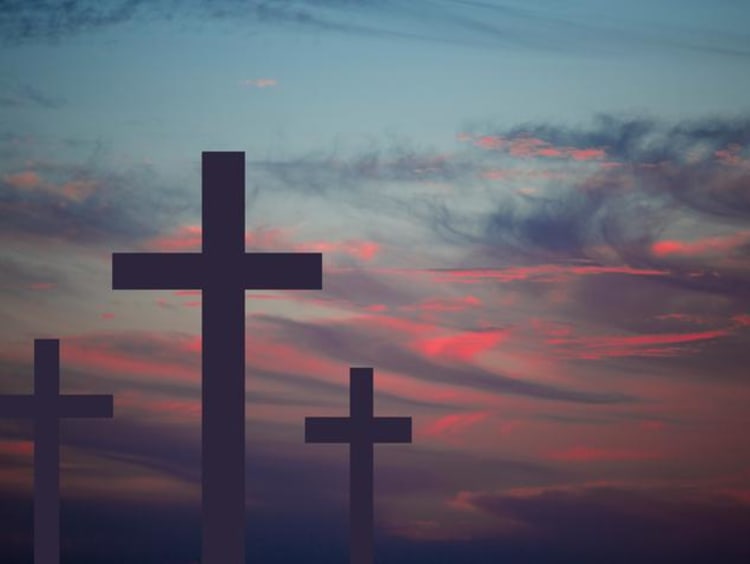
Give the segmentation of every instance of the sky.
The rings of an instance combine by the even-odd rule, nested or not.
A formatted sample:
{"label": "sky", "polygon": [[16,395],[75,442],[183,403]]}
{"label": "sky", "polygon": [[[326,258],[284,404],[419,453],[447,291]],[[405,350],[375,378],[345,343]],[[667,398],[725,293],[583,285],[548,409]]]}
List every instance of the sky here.
{"label": "sky", "polygon": [[[246,251],[322,251],[322,291],[247,291],[246,387],[247,435],[247,562],[348,562],[348,447],[304,443],[304,417],[347,415],[349,367],[374,367],[376,415],[413,417],[413,443],[375,446],[375,561],[394,563],[735,563],[750,561],[750,409],[750,32],[750,4],[742,0],[520,1],[501,0],[55,1],[0,1],[0,394],[31,393],[34,338],[60,338],[63,393],[114,394],[115,419],[62,422],[62,562],[196,563],[200,557],[200,291],[113,291],[110,254],[123,251],[197,252],[201,249],[200,152],[245,151],[247,167]],[[29,421],[0,419],[0,561],[32,562],[32,428]]]}

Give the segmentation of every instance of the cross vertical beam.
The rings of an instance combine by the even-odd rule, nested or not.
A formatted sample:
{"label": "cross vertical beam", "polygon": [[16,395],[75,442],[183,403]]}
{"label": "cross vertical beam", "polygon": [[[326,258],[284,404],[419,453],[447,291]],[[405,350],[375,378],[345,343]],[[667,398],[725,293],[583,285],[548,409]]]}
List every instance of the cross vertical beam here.
{"label": "cross vertical beam", "polygon": [[33,419],[34,433],[34,564],[60,564],[60,494],[59,471],[60,419],[64,417],[109,418],[113,417],[113,397],[109,395],[59,395],[59,339],[36,339],[34,343],[34,395],[0,395],[0,417]]}
{"label": "cross vertical beam", "polygon": [[374,502],[373,497],[374,460],[373,449],[375,443],[410,443],[412,435],[412,422],[410,417],[373,417],[373,369],[365,367],[351,367],[350,372],[350,418],[334,417],[306,417],[305,422],[305,443],[350,443],[350,564],[373,564],[373,554]]}
{"label": "cross vertical beam", "polygon": [[[244,534],[245,492],[245,308],[244,287],[223,274],[227,265],[241,263],[244,253],[245,197],[245,170],[244,155],[240,153],[204,153],[202,157],[202,193],[203,251],[207,264],[203,289],[202,326],[203,338],[202,371],[205,376],[202,381],[202,411],[203,563],[239,563],[245,561]],[[221,198],[213,192],[221,187]]]}
{"label": "cross vertical beam", "polygon": [[370,436],[369,427],[372,423],[373,413],[373,370],[366,368],[352,368],[350,374],[350,416],[353,434],[350,445],[350,547],[352,564],[371,564],[373,556],[374,505],[374,443]]}
{"label": "cross vertical beam", "polygon": [[244,289],[268,289],[285,290],[322,288],[322,255],[318,253],[244,253],[245,207],[245,155],[241,152],[203,152],[202,157],[202,187],[203,253],[113,253],[113,289],[198,289],[203,293],[202,320],[203,343],[202,360],[202,507],[203,529],[202,564],[244,564],[245,458],[245,312]]}
{"label": "cross vertical beam", "polygon": [[34,351],[34,388],[38,408],[34,424],[34,542],[35,563],[59,562],[60,544],[59,503],[60,505],[59,478],[60,456],[59,452],[60,436],[59,420],[54,409],[54,401],[59,395],[59,342],[50,340],[36,340]]}

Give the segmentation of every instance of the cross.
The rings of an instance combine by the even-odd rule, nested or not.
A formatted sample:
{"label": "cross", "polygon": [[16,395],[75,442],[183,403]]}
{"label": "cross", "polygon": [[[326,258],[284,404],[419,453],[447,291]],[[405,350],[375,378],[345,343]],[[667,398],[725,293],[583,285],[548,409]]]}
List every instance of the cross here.
{"label": "cross", "polygon": [[203,253],[113,253],[113,289],[187,289],[202,290],[202,507],[203,531],[202,564],[244,564],[245,468],[245,289],[285,290],[322,288],[322,255],[318,253],[245,253],[245,152],[202,152],[202,203]]}
{"label": "cross", "polygon": [[373,443],[410,443],[412,434],[411,417],[373,417],[373,368],[353,367],[350,371],[350,417],[306,417],[305,422],[305,443],[350,443],[350,564],[373,564]]}
{"label": "cross", "polygon": [[59,356],[59,339],[35,339],[34,344],[34,395],[0,395],[0,418],[32,418],[34,423],[34,564],[58,564],[60,557],[60,528],[59,524],[60,502],[59,467],[60,419],[64,417],[109,418],[113,417],[113,397],[109,395],[60,395]]}

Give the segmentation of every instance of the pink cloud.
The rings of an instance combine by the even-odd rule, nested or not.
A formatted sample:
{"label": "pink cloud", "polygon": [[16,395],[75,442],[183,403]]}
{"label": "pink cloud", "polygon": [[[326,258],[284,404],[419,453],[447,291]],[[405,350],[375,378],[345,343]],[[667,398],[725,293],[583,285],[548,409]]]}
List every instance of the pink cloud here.
{"label": "pink cloud", "polygon": [[474,512],[478,510],[475,504],[475,498],[477,494],[474,492],[461,490],[452,498],[447,501],[447,505],[460,511],[470,512]]}
{"label": "pink cloud", "polygon": [[462,435],[477,424],[488,418],[488,412],[474,412],[472,413],[457,413],[446,415],[434,420],[423,428],[421,432],[424,435],[430,437],[438,437]]}
{"label": "pink cloud", "polygon": [[68,199],[77,202],[82,202],[91,196],[98,188],[98,183],[93,180],[74,180],[64,183],[59,189],[61,194]]}
{"label": "pink cloud", "polygon": [[3,175],[3,181],[17,189],[26,189],[38,187],[41,183],[41,179],[37,173],[33,171],[24,171],[16,173]]}
{"label": "pink cloud", "polygon": [[146,416],[166,423],[189,424],[196,424],[200,423],[201,407],[201,402],[197,388],[193,398],[177,398],[158,396],[135,389],[127,389],[119,391],[116,398],[117,410],[121,417],[136,416],[139,420]]}
{"label": "pink cloud", "polygon": [[742,146],[738,144],[732,143],[727,146],[726,148],[715,151],[714,155],[718,161],[726,165],[735,166],[739,166],[748,163],[748,161],[742,157]]}
{"label": "pink cloud", "polygon": [[178,228],[176,231],[169,235],[162,236],[152,239],[146,243],[145,248],[155,251],[172,252],[196,251],[200,250],[202,243],[202,230],[200,226],[196,225],[186,225]]}
{"label": "pink cloud", "polygon": [[59,185],[43,181],[37,172],[29,170],[3,176],[3,181],[16,189],[32,190],[39,190],[62,197],[73,202],[82,202],[91,196],[99,187],[99,183],[95,180],[85,179],[70,180]]}
{"label": "pink cloud", "polygon": [[381,248],[379,244],[373,241],[357,240],[346,240],[342,241],[320,241],[301,244],[295,247],[300,250],[316,251],[326,253],[330,253],[350,256],[363,261],[371,261],[379,253]]}
{"label": "pink cloud", "polygon": [[290,240],[291,234],[289,230],[278,228],[257,228],[259,229],[249,230],[245,233],[245,245],[248,250],[286,250],[293,249],[293,245]]}
{"label": "pink cloud", "polygon": [[568,337],[572,332],[572,328],[570,325],[537,318],[532,318],[530,321],[531,327],[538,333],[547,337],[555,338]]}
{"label": "pink cloud", "polygon": [[368,327],[369,329],[382,332],[386,335],[393,337],[395,332],[403,337],[408,338],[421,337],[440,328],[432,324],[413,321],[409,319],[390,315],[378,314],[372,315],[363,315],[351,320],[352,323]]}
{"label": "pink cloud", "polygon": [[547,148],[538,149],[535,154],[539,156],[552,157],[558,157],[563,156],[563,152],[559,149],[551,147]]}
{"label": "pink cloud", "polygon": [[582,446],[577,446],[561,451],[555,451],[548,454],[544,457],[553,460],[563,462],[589,462],[622,461],[652,460],[661,458],[661,455],[652,451],[633,449],[603,448],[597,448]]}
{"label": "pink cloud", "polygon": [[510,141],[509,146],[509,152],[512,156],[521,157],[528,157],[541,156],[540,151],[548,150],[550,145],[541,139],[530,137],[520,137]]}
{"label": "pink cloud", "polygon": [[605,358],[637,356],[651,357],[675,356],[686,352],[680,345],[714,340],[729,335],[730,331],[726,329],[718,329],[709,331],[686,333],[669,333],[638,335],[624,335],[606,336],[594,335],[582,337],[565,337],[548,339],[547,344],[558,345],[564,348],[567,357],[591,360]]}
{"label": "pink cloud", "polygon": [[656,316],[656,319],[663,320],[672,320],[699,325],[708,323],[710,320],[704,316],[694,315],[682,313],[670,313]]}
{"label": "pink cloud", "polygon": [[502,150],[515,157],[522,158],[534,158],[538,157],[551,158],[568,158],[579,161],[603,160],[607,155],[605,149],[598,147],[588,147],[582,148],[563,146],[555,146],[543,139],[522,135],[512,138],[506,138],[499,136],[473,136],[469,134],[462,134],[458,137],[460,141],[470,142],[475,146],[485,150],[498,151]]}
{"label": "pink cloud", "polygon": [[194,341],[200,337],[169,336],[156,333],[150,334],[140,334],[138,340],[148,338],[149,345],[165,351],[178,351],[175,355],[153,358],[146,351],[140,354],[118,346],[118,336],[103,334],[93,338],[84,337],[68,338],[61,350],[62,360],[68,366],[81,368],[89,372],[96,372],[105,377],[110,375],[143,378],[163,378],[167,381],[199,381],[200,371],[200,359],[195,350]]}
{"label": "pink cloud", "polygon": [[203,293],[199,290],[175,290],[174,292],[173,290],[173,295],[178,296],[199,296]]}
{"label": "pink cloud", "polygon": [[675,256],[680,256],[691,257],[691,256],[712,254],[717,255],[724,255],[743,246],[750,244],[750,231],[745,230],[730,235],[704,238],[691,241],[669,240],[664,240],[653,243],[651,249],[653,254],[660,257]]}
{"label": "pink cloud", "polygon": [[0,443],[0,456],[18,457],[25,458],[30,458],[32,455],[34,446],[32,440],[2,440]]}
{"label": "pink cloud", "polygon": [[[184,225],[179,227],[170,234],[153,238],[143,246],[149,250],[169,252],[200,251],[202,244],[202,229],[200,225]],[[245,233],[245,244],[248,250],[278,250],[284,248],[292,248],[292,244],[287,239],[287,233],[280,229],[261,229],[250,230]]]}
{"label": "pink cloud", "polygon": [[[501,137],[491,136],[481,136],[473,139],[473,144],[484,149],[495,150],[503,148],[509,144],[507,140]],[[467,140],[471,140],[471,137],[468,137]]]}
{"label": "pink cloud", "polygon": [[488,330],[466,332],[454,335],[433,337],[418,340],[412,343],[412,347],[427,357],[439,357],[466,362],[471,361],[479,354],[488,350],[507,339],[510,334],[510,330],[506,329]]}
{"label": "pink cloud", "polygon": [[[317,251],[332,254],[346,255],[364,261],[370,261],[380,252],[381,248],[377,242],[372,241],[351,239],[339,241],[314,241],[298,243],[292,241],[291,231],[279,228],[270,229],[266,228],[259,228],[245,232],[245,246],[248,251],[256,250],[273,251]],[[169,252],[200,251],[202,244],[202,229],[200,225],[184,225],[179,227],[172,233],[154,238],[147,242],[143,247],[149,250]]]}
{"label": "pink cloud", "polygon": [[505,180],[515,176],[515,171],[508,169],[489,169],[482,172],[481,175],[484,178],[490,180]]}
{"label": "pink cloud", "polygon": [[583,161],[596,160],[600,160],[606,157],[606,153],[603,149],[599,148],[575,149],[568,149],[568,153],[574,160]]}
{"label": "pink cloud", "polygon": [[278,85],[277,79],[269,78],[260,78],[256,79],[247,79],[242,81],[243,86],[253,87],[261,89],[267,88],[274,87]]}
{"label": "pink cloud", "polygon": [[662,431],[665,427],[665,423],[661,421],[655,420],[647,420],[640,423],[640,428],[644,430],[651,431]]}
{"label": "pink cloud", "polygon": [[543,282],[560,282],[571,276],[579,276],[609,274],[622,274],[638,276],[664,276],[668,274],[666,270],[642,269],[624,266],[570,265],[547,264],[524,267],[492,268],[464,269],[440,271],[433,271],[440,281],[472,283],[488,280],[503,282],[511,282],[531,279]]}
{"label": "pink cloud", "polygon": [[466,295],[466,296],[454,298],[430,298],[408,308],[429,312],[447,312],[462,311],[473,307],[477,307],[481,305],[481,300],[473,295]]}

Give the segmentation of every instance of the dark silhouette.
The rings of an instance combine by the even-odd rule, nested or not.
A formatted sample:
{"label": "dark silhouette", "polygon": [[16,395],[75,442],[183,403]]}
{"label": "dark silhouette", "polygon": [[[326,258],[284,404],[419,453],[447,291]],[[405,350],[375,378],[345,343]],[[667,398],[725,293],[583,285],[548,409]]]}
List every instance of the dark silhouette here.
{"label": "dark silhouette", "polygon": [[305,419],[305,443],[350,443],[350,564],[373,564],[373,443],[410,443],[412,435],[412,422],[410,417],[373,417],[373,368],[353,367],[350,371],[350,417],[309,417]]}
{"label": "dark silhouette", "polygon": [[245,289],[322,289],[322,255],[318,253],[245,253],[245,157],[243,152],[203,152],[202,157],[202,197],[203,253],[114,253],[113,258],[113,289],[202,289],[203,350],[202,355],[202,448],[203,564],[244,564],[245,459]]}
{"label": "dark silhouette", "polygon": [[60,419],[64,417],[109,418],[113,417],[113,397],[109,395],[59,395],[59,339],[36,339],[34,343],[34,395],[0,395],[0,418],[32,418],[34,428],[34,563],[39,564],[58,564],[60,557],[60,528],[59,524],[60,502],[59,469]]}

